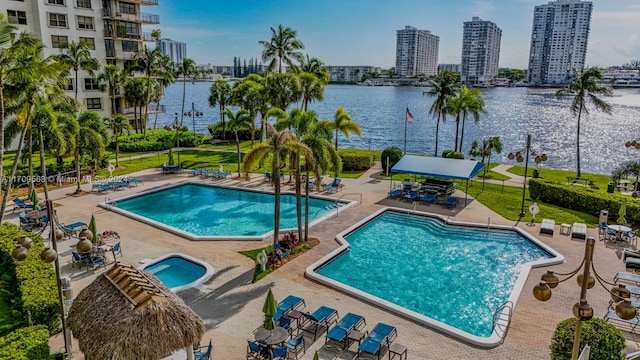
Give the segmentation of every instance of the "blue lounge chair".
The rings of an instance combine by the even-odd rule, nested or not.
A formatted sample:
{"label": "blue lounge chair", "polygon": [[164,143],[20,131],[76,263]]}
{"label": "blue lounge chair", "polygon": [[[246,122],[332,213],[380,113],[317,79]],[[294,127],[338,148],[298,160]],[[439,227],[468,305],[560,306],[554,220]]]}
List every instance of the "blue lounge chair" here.
{"label": "blue lounge chair", "polygon": [[337,324],[327,332],[325,344],[330,341],[334,341],[342,344],[344,348],[346,348],[347,342],[347,338],[350,332],[361,327],[366,324],[365,320],[363,316],[351,313],[348,313],[344,316],[343,316]]}
{"label": "blue lounge chair", "polygon": [[191,170],[190,175],[190,176],[194,176],[201,175],[205,170],[206,172],[206,168],[199,168]]}
{"label": "blue lounge chair", "polygon": [[404,199],[411,200],[415,200],[419,198],[420,196],[418,191],[410,191],[409,193],[404,195]]}
{"label": "blue lounge chair", "polygon": [[341,179],[337,178],[334,178],[333,182],[328,186],[327,185],[326,191],[329,192],[336,192],[339,190],[341,190],[344,185],[342,184],[341,183]]}
{"label": "blue lounge chair", "polygon": [[62,224],[62,228],[64,235],[69,237],[71,236],[75,236],[80,232],[82,228],[87,226],[87,224],[83,222],[73,222],[75,223],[67,224]]}
{"label": "blue lounge chair", "polygon": [[14,211],[17,209],[33,209],[34,205],[32,204],[27,204],[22,200],[19,198],[15,198],[12,200],[15,204],[13,211]]}
{"label": "blue lounge chair", "polygon": [[388,194],[389,197],[394,198],[400,197],[403,193],[403,190],[401,189],[395,189],[391,191]]}
{"label": "blue lounge chair", "polygon": [[363,341],[359,347],[358,354],[365,353],[378,356],[379,360],[383,351],[384,347],[388,348],[390,344],[395,338],[397,335],[397,331],[395,327],[382,323],[378,323],[365,339]]}
{"label": "blue lounge chair", "polygon": [[437,194],[433,193],[428,193],[420,198],[420,201],[425,203],[429,204],[435,201],[437,197]]}
{"label": "blue lounge chair", "polygon": [[125,181],[129,186],[133,185],[137,186],[139,184],[144,184],[142,180],[140,179],[135,178],[131,177],[127,177]]}
{"label": "blue lounge chair", "polygon": [[442,202],[443,207],[454,207],[457,205],[458,199],[457,197],[448,197]]}
{"label": "blue lounge chair", "polygon": [[129,185],[125,182],[123,181],[112,181],[107,184],[110,185],[116,190],[120,189],[121,188],[127,187]]}
{"label": "blue lounge chair", "polygon": [[[211,359],[211,355],[213,344],[212,346],[212,342],[211,338],[208,345],[209,346],[197,348],[199,349],[194,352],[194,360],[209,360]],[[206,351],[201,351],[201,350],[205,350]]]}
{"label": "blue lounge chair", "polygon": [[107,191],[113,189],[113,188],[111,185],[98,183],[93,183],[92,186],[92,191],[98,192]]}
{"label": "blue lounge chair", "polygon": [[338,314],[336,310],[325,306],[320,306],[313,314],[307,313],[302,313],[303,317],[305,318],[306,322],[310,322],[310,326],[304,329],[305,330],[314,333],[314,342],[320,330],[327,330],[332,323],[336,323],[338,318]]}
{"label": "blue lounge chair", "polygon": [[274,320],[278,320],[285,315],[290,311],[294,309],[298,309],[302,308],[306,306],[304,299],[292,295],[288,295],[283,301],[281,301],[278,305],[276,312],[273,316]]}

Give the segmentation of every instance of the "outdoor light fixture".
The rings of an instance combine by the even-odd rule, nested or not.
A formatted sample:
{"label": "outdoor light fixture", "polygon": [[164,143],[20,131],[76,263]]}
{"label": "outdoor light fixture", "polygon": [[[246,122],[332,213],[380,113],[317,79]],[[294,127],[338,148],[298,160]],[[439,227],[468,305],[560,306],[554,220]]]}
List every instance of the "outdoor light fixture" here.
{"label": "outdoor light fixture", "polygon": [[[45,228],[49,225],[49,244],[40,254],[40,259],[46,263],[54,263],[56,275],[56,279],[60,309],[60,314],[65,347],[64,357],[70,355],[71,351],[71,339],[66,330],[63,289],[60,274],[60,267],[57,250],[57,241],[61,240],[64,234],[60,229],[56,228],[57,223],[52,200],[46,200],[47,214],[49,221],[45,224]],[[16,247],[11,254],[13,259],[17,261],[24,261],[28,256],[29,250],[33,242],[31,238],[25,235],[21,235],[17,242]],[[68,296],[70,299],[70,287],[65,291],[69,291]],[[45,232],[43,227],[42,232]]]}
{"label": "outdoor light fixture", "polygon": [[531,149],[531,134],[527,135],[526,149],[522,151],[518,151],[514,153],[510,152],[507,156],[509,160],[515,160],[520,163],[524,161],[525,163],[525,168],[523,188],[522,197],[521,207],[521,211],[519,215],[520,219],[525,216],[524,205],[527,182],[528,163],[530,154],[534,156],[534,160],[536,164],[540,164],[548,159],[546,154],[539,154]]}
{"label": "outdoor light fixture", "polygon": [[193,101],[192,103],[192,110],[188,112],[184,112],[184,116],[192,117],[193,129],[194,134],[196,133],[195,120],[196,117],[199,118],[204,116],[204,113],[199,111],[196,111],[194,105]]}
{"label": "outdoor light fixture", "polygon": [[626,147],[635,147],[635,149],[640,149],[640,142],[637,140],[633,140],[631,141],[627,141],[625,144]]}
{"label": "outdoor light fixture", "polygon": [[[624,285],[611,283],[599,276],[593,264],[593,255],[595,244],[593,236],[586,239],[584,259],[578,268],[566,274],[555,274],[551,271],[549,271],[541,277],[541,282],[533,288],[533,294],[536,299],[542,301],[546,301],[550,299],[552,295],[552,288],[576,275],[582,268],[583,272],[577,279],[581,289],[580,300],[572,307],[573,315],[577,318],[571,359],[576,360],[578,356],[581,331],[581,322],[590,320],[594,314],[593,309],[586,300],[587,290],[593,287],[596,281],[610,293],[612,301],[616,303],[615,310],[617,315],[622,319],[628,320],[632,319],[636,316],[637,312],[635,307],[631,305],[629,299],[631,295],[629,290]],[[614,287],[610,290],[606,289],[604,283]],[[560,279],[557,275],[566,276],[564,279]],[[589,275],[592,269],[594,276]]]}

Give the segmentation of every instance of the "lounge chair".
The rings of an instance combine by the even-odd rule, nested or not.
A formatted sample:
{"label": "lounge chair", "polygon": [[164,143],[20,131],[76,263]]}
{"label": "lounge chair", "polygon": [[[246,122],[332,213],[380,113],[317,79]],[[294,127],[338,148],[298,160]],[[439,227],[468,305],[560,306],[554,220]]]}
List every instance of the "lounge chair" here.
{"label": "lounge chair", "polygon": [[300,334],[295,338],[293,338],[287,341],[285,344],[289,351],[289,354],[294,355],[295,355],[296,360],[298,359],[298,355],[300,352],[300,348],[302,348],[303,355],[306,351],[306,343],[304,338],[304,334]]}
{"label": "lounge chair", "polygon": [[207,168],[199,168],[191,170],[189,175],[191,176],[195,176],[203,174],[201,173],[207,170],[205,169]]}
{"label": "lounge chair", "polygon": [[129,186],[133,185],[138,186],[136,185],[140,184],[144,185],[143,181],[140,179],[135,178],[131,177],[127,177],[125,181]]}
{"label": "lounge chair", "polygon": [[126,182],[122,181],[111,181],[107,184],[110,185],[116,190],[120,189],[121,188],[127,187],[128,185]]}
{"label": "lounge chair", "polygon": [[334,178],[333,182],[328,186],[327,185],[326,191],[329,192],[336,192],[339,190],[341,190],[344,185],[342,184],[341,183],[341,179],[337,178]]}
{"label": "lounge chair", "polygon": [[629,283],[631,283],[637,286],[640,285],[640,274],[631,273],[627,272],[617,272],[617,273],[614,278],[614,282],[617,283],[620,281],[625,281]]}
{"label": "lounge chair", "polygon": [[388,191],[388,196],[392,198],[396,198],[401,196],[403,194],[403,190],[401,189],[395,189],[389,192]]}
{"label": "lounge chair", "polygon": [[97,183],[93,183],[92,186],[92,191],[97,192],[99,192],[111,190],[113,189],[113,186],[106,184]]}
{"label": "lounge chair", "polygon": [[456,197],[448,197],[443,201],[442,206],[445,207],[456,207],[458,202],[458,198]]}
{"label": "lounge chair", "polygon": [[576,238],[585,240],[586,239],[586,235],[587,229],[586,224],[582,223],[577,223],[577,222],[573,224],[572,229],[571,238]]}
{"label": "lounge chair", "polygon": [[540,234],[547,234],[552,235],[554,234],[555,226],[555,221],[551,219],[543,219],[541,223],[540,230]]}
{"label": "lounge chair", "polygon": [[289,295],[282,301],[278,305],[276,312],[273,316],[274,320],[279,320],[281,317],[286,316],[289,311],[302,308],[306,306],[304,299],[297,297],[293,295]]}
{"label": "lounge chair", "polygon": [[640,269],[640,258],[632,257],[625,257],[624,260],[626,267],[627,268],[636,269]]}
{"label": "lounge chair", "polygon": [[332,328],[328,331],[325,340],[325,344],[331,341],[337,342],[342,344],[345,349],[347,345],[347,337],[351,331],[359,329],[362,326],[367,324],[363,316],[351,313],[347,313],[346,315],[342,317],[338,323]]}
{"label": "lounge chair", "polygon": [[411,191],[407,194],[405,194],[403,198],[409,200],[415,200],[419,199],[420,195],[418,191]]}
{"label": "lounge chair", "polygon": [[614,309],[609,309],[607,313],[604,317],[604,321],[614,323],[615,325],[623,330],[626,330],[634,334],[636,328],[640,322],[640,318],[636,317],[629,320],[625,320],[619,317]]}
{"label": "lounge chair", "polygon": [[25,203],[24,201],[19,198],[15,198],[12,200],[15,204],[13,211],[14,211],[18,209],[33,209],[34,205]]}
{"label": "lounge chair", "polygon": [[211,354],[213,345],[212,344],[212,340],[210,339],[208,346],[199,347],[195,352],[194,350],[194,360],[210,360],[211,358]]}
{"label": "lounge chair", "polygon": [[437,194],[433,193],[428,193],[420,198],[420,201],[425,203],[429,204],[435,201],[437,197]]}
{"label": "lounge chair", "polygon": [[314,336],[313,339],[315,341],[319,332],[323,331],[328,329],[332,323],[336,323],[338,318],[338,314],[337,310],[324,306],[320,306],[313,314],[307,313],[301,313],[306,320],[306,322],[310,322],[310,326],[309,326],[303,330],[307,331],[312,332]]}
{"label": "lounge chair", "polygon": [[359,347],[358,354],[365,353],[373,355],[377,355],[379,360],[386,347],[387,349],[397,336],[397,331],[395,327],[382,323],[378,323],[365,339],[363,341]]}
{"label": "lounge chair", "polygon": [[82,228],[87,226],[87,224],[83,222],[73,222],[75,223],[67,224],[62,224],[61,230],[62,228],[64,235],[69,237],[72,236],[76,236],[80,232]]}

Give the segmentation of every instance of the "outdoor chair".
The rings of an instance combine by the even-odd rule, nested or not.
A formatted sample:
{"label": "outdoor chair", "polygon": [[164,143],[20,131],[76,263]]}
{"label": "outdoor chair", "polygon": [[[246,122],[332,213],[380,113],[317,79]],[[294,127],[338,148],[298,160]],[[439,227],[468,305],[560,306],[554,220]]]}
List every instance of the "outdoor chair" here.
{"label": "outdoor chair", "polygon": [[334,309],[324,306],[320,306],[313,314],[307,313],[301,313],[307,322],[310,322],[310,325],[303,330],[313,333],[314,337],[313,336],[314,341],[316,340],[318,333],[328,329],[332,323],[336,323],[338,318],[338,312]]}
{"label": "outdoor chair", "polygon": [[301,349],[303,355],[306,351],[306,344],[304,336],[304,334],[300,334],[295,338],[291,339],[286,342],[285,345],[288,349],[289,350],[289,354],[294,355],[295,355],[296,360],[298,359],[298,356],[300,352]]}
{"label": "outdoor chair", "polygon": [[551,219],[543,219],[541,223],[540,230],[540,234],[546,234],[553,235],[554,233],[555,225],[555,221]]}
{"label": "outdoor chair", "polygon": [[104,267],[106,270],[106,261],[102,258],[97,256],[87,255],[87,263],[89,267],[91,267],[94,273],[96,269],[100,266]]}
{"label": "outdoor chair", "polygon": [[76,266],[77,264],[79,269],[82,269],[82,266],[88,266],[88,255],[85,254],[81,255],[80,254],[76,252],[72,252],[72,268]]}
{"label": "outdoor chair", "polygon": [[120,242],[117,242],[111,249],[113,255],[115,260],[117,254],[119,254],[122,258],[122,255],[123,257],[122,250]]}
{"label": "outdoor chair", "polygon": [[268,352],[266,347],[262,346],[256,342],[248,341],[247,354],[247,360],[254,359],[264,359]]}
{"label": "outdoor chair", "polygon": [[390,198],[396,198],[400,197],[403,193],[403,190],[398,188],[393,190],[387,193]]}
{"label": "outdoor chair", "polygon": [[571,238],[576,238],[585,240],[586,239],[586,235],[587,229],[586,224],[582,223],[577,223],[577,222],[573,224],[572,229]]}
{"label": "outdoor chair", "polygon": [[609,309],[607,313],[604,317],[604,320],[613,324],[617,327],[630,332],[634,333],[636,328],[640,322],[640,318],[636,317],[629,320],[625,320],[619,317],[614,309]]}
{"label": "outdoor chair", "polygon": [[414,201],[412,200],[417,200],[420,196],[419,192],[417,191],[410,191],[409,193],[404,195],[404,199]]}
{"label": "outdoor chair", "polygon": [[327,185],[326,191],[329,192],[336,192],[339,190],[341,190],[344,185],[342,184],[341,183],[341,179],[337,178],[335,178],[332,183],[328,186]]}
{"label": "outdoor chair", "polygon": [[325,340],[326,345],[330,340],[341,344],[345,349],[347,345],[347,338],[350,332],[358,329],[367,324],[363,316],[351,313],[348,313],[344,316],[343,316],[337,324],[327,332]]}
{"label": "outdoor chair", "polygon": [[118,189],[127,187],[128,185],[126,182],[122,181],[111,181],[106,184],[113,186],[114,190],[118,190]]}
{"label": "outdoor chair", "polygon": [[458,198],[456,197],[448,197],[443,201],[442,206],[445,207],[456,207],[458,202]]}
{"label": "outdoor chair", "polygon": [[131,177],[127,177],[125,181],[129,186],[133,185],[138,186],[136,185],[140,184],[144,185],[143,181],[140,179],[135,178]]}
{"label": "outdoor chair", "polygon": [[288,355],[288,349],[285,345],[281,347],[277,347],[272,349],[271,352],[271,359],[287,359]]}
{"label": "outdoor chair", "polygon": [[34,205],[25,203],[24,201],[19,198],[15,198],[12,200],[15,204],[13,211],[14,212],[18,209],[33,209]]}
{"label": "outdoor chair", "polygon": [[278,320],[283,317],[287,315],[291,310],[298,309],[302,308],[306,306],[304,299],[297,297],[293,295],[289,295],[282,301],[278,304],[276,312],[273,317],[274,320]]}
{"label": "outdoor chair", "polygon": [[26,231],[32,231],[35,224],[31,222],[27,219],[25,211],[21,211],[18,215],[19,216],[20,224],[21,228],[25,230]]}
{"label": "outdoor chair", "polygon": [[283,328],[286,329],[291,335],[292,330],[291,323],[291,319],[285,317],[281,317],[278,322],[278,326]]}
{"label": "outdoor chair", "polygon": [[420,198],[420,201],[425,203],[428,204],[432,203],[436,200],[437,196],[437,194],[435,193],[429,193],[427,194],[426,194]]}
{"label": "outdoor chair", "polygon": [[72,236],[76,236],[80,232],[83,227],[87,226],[87,224],[83,222],[73,222],[75,223],[67,224],[62,223],[62,228],[64,235],[68,237]]}
{"label": "outdoor chair", "polygon": [[358,350],[358,355],[365,353],[378,356],[378,359],[380,359],[385,347],[388,348],[397,335],[397,331],[395,327],[382,323],[378,323],[365,339],[361,343]]}
{"label": "outdoor chair", "polygon": [[[210,339],[208,346],[199,347],[198,349],[194,351],[194,360],[210,360],[211,358],[211,354],[213,346],[212,344],[212,340]],[[205,350],[206,351],[201,351],[201,350]]]}
{"label": "outdoor chair", "polygon": [[640,274],[631,273],[627,272],[617,272],[617,273],[614,278],[614,282],[617,284],[620,281],[625,281],[633,284],[636,286],[640,285]]}
{"label": "outdoor chair", "polygon": [[113,189],[113,186],[106,184],[97,183],[93,183],[92,186],[92,192],[101,192],[111,190]]}

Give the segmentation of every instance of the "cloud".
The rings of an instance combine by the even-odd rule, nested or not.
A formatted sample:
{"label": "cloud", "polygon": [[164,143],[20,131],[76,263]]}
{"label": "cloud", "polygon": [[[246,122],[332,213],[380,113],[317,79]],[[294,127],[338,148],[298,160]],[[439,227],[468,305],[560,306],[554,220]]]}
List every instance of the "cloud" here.
{"label": "cloud", "polygon": [[477,16],[484,19],[488,18],[495,8],[493,3],[491,1],[485,0],[475,0],[473,1],[473,5],[472,12],[473,16]]}

